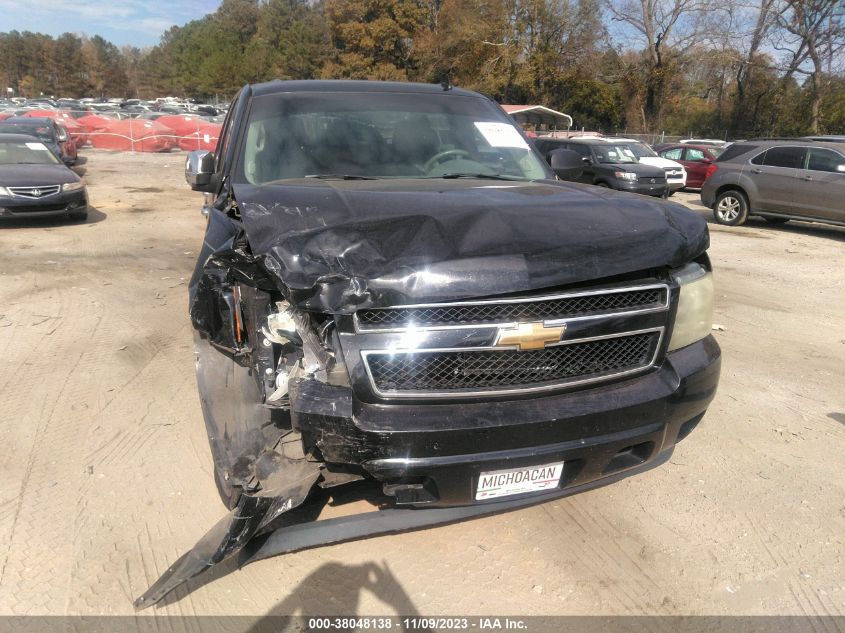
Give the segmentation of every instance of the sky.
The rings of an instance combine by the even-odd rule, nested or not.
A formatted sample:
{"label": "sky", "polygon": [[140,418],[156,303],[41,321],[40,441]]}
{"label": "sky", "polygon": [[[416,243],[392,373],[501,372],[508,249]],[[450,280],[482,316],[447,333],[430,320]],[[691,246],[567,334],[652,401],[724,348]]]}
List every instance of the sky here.
{"label": "sky", "polygon": [[120,47],[126,44],[141,47],[156,45],[164,31],[174,25],[182,25],[216,10],[221,0],[117,0],[113,1],[95,0],[0,0],[0,33],[13,30],[39,32],[54,36],[67,32],[90,35],[99,35]]}

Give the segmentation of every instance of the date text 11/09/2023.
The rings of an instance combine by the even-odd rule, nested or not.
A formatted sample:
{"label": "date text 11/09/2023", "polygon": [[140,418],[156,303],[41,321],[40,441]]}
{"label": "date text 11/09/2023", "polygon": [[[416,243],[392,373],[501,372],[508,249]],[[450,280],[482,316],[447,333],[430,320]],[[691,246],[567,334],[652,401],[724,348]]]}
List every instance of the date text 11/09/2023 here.
{"label": "date text 11/09/2023", "polygon": [[308,631],[333,630],[388,630],[394,628],[405,630],[481,630],[527,630],[527,624],[524,620],[517,618],[483,617],[470,618],[456,617],[334,617],[332,618],[309,618],[307,625]]}

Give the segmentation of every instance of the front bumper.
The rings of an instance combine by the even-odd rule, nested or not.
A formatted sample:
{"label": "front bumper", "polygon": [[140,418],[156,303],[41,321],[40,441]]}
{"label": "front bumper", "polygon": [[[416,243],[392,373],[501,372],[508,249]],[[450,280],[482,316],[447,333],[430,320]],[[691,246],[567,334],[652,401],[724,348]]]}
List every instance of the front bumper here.
{"label": "front bumper", "polygon": [[87,211],[88,201],[86,189],[61,193],[40,198],[10,197],[0,197],[0,218],[26,218],[66,216],[73,213],[82,213]]}
{"label": "front bumper", "polygon": [[618,180],[618,184],[619,190],[644,195],[659,197],[663,197],[669,194],[670,186],[665,182],[651,184],[653,183],[638,181],[634,182]]}
{"label": "front bumper", "polygon": [[529,398],[475,403],[371,404],[354,400],[348,390],[309,380],[291,384],[294,423],[302,432],[304,441],[320,450],[325,462],[360,468],[396,495],[397,502],[412,505],[445,506],[474,504],[479,473],[564,461],[560,490],[576,487],[650,463],[691,431],[700,420],[715,393],[720,369],[720,349],[712,336],[668,355],[660,367],[639,377],[579,391]]}

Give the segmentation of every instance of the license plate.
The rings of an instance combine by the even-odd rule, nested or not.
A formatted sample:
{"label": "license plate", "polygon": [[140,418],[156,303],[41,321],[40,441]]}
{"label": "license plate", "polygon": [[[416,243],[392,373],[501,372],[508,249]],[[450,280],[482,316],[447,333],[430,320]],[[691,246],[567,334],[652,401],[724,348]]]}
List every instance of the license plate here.
{"label": "license plate", "polygon": [[482,500],[556,488],[559,484],[563,469],[563,462],[513,469],[494,471],[482,472],[479,477],[475,500]]}

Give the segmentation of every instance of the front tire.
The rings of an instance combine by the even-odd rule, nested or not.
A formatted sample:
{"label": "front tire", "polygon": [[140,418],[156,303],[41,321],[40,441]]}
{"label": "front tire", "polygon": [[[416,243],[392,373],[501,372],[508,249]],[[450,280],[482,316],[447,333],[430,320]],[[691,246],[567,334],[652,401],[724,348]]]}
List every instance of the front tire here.
{"label": "front tire", "polygon": [[746,220],[748,216],[749,207],[747,199],[743,192],[736,190],[726,190],[719,194],[716,198],[713,209],[715,221],[719,224],[731,226],[737,226],[743,224]]}

